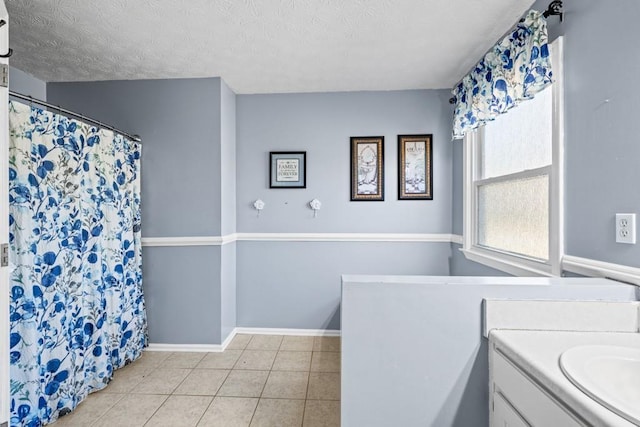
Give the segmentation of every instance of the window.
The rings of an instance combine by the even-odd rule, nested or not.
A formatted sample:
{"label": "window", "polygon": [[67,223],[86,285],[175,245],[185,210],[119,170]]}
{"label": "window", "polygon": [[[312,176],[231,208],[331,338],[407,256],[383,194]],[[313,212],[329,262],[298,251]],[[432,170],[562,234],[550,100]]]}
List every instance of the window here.
{"label": "window", "polygon": [[562,218],[562,87],[561,38],[550,45],[555,82],[534,97],[465,136],[465,186],[464,205],[465,215],[463,252],[467,258],[516,275],[559,275],[563,249]]}

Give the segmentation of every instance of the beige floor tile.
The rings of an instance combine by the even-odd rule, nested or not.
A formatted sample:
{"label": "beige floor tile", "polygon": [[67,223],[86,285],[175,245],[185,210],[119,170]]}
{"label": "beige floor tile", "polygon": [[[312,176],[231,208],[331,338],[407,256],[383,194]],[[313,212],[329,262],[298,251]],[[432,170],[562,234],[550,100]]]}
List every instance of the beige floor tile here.
{"label": "beige floor tile", "polygon": [[227,378],[218,392],[218,396],[237,397],[259,397],[265,384],[269,374],[269,371],[239,370],[232,370],[227,377]]}
{"label": "beige floor tile", "polygon": [[106,413],[112,407],[126,395],[124,394],[102,393],[92,393],[79,405],[70,413],[58,419],[53,425],[57,427],[84,427],[89,425]]}
{"label": "beige floor tile", "polygon": [[143,365],[139,365],[131,364],[114,372],[113,380],[102,390],[98,393],[129,393],[142,381],[149,375],[154,372],[155,368],[147,367]]}
{"label": "beige floor tile", "polygon": [[163,362],[170,357],[174,353],[170,352],[158,351],[153,351],[145,350],[140,358],[133,362],[131,365],[139,365],[154,368],[162,366]]}
{"label": "beige floor tile", "polygon": [[340,427],[340,401],[307,400],[306,403],[304,416],[303,427]]}
{"label": "beige floor tile", "polygon": [[234,365],[242,353],[242,350],[225,350],[224,352],[214,353],[207,353],[205,356],[197,366],[197,368],[216,369],[231,369]]}
{"label": "beige floor tile", "polygon": [[132,393],[141,394],[171,394],[186,377],[190,373],[191,369],[171,368],[160,368],[155,370],[149,375],[144,378],[132,391]]}
{"label": "beige floor tile", "polygon": [[341,337],[315,337],[313,351],[341,351]]}
{"label": "beige floor tile", "polygon": [[207,354],[203,352],[174,352],[160,365],[164,368],[195,368],[198,364],[204,357]]}
{"label": "beige floor tile", "polygon": [[219,397],[215,397],[213,402],[203,416],[197,427],[247,427],[249,426],[258,402],[257,398],[220,397]]}
{"label": "beige floor tile", "polygon": [[309,378],[309,386],[308,388],[307,399],[324,400],[340,400],[340,373],[311,372]]}
{"label": "beige floor tile", "polygon": [[341,368],[341,352],[322,352],[313,352],[313,355],[311,365],[311,372],[340,372]]}
{"label": "beige floor tile", "polygon": [[169,396],[164,395],[142,395],[137,395],[133,398],[126,397],[122,399],[104,414],[93,426],[100,427],[132,427],[143,426]]}
{"label": "beige floor tile", "polygon": [[254,335],[248,344],[246,349],[257,350],[278,350],[283,339],[283,336],[275,335]]}
{"label": "beige floor tile", "polygon": [[204,413],[213,399],[213,396],[170,396],[155,413],[145,426],[152,427],[177,427],[175,426],[185,427],[196,426]]}
{"label": "beige floor tile", "polygon": [[309,371],[310,367],[312,352],[296,351],[279,351],[276,357],[273,365],[271,369],[279,371]]}
{"label": "beige floor tile", "polygon": [[277,353],[275,350],[252,350],[246,349],[239,358],[233,369],[265,370],[270,370],[272,366]]}
{"label": "beige floor tile", "polygon": [[226,349],[228,350],[233,349],[237,349],[244,350],[249,342],[253,336],[249,334],[237,334],[232,340],[229,344]]}
{"label": "beige floor tile", "polygon": [[280,349],[286,351],[312,351],[313,347],[314,337],[308,336],[284,336]]}
{"label": "beige floor tile", "polygon": [[214,396],[226,378],[230,370],[194,369],[177,388],[173,393],[177,395],[191,395]]}
{"label": "beige floor tile", "polygon": [[260,399],[251,423],[251,427],[297,427],[301,426],[303,420],[304,406],[304,400],[270,399]]}
{"label": "beige floor tile", "polygon": [[306,394],[309,374],[306,372],[272,371],[269,375],[266,384],[262,393],[262,398],[306,399]]}

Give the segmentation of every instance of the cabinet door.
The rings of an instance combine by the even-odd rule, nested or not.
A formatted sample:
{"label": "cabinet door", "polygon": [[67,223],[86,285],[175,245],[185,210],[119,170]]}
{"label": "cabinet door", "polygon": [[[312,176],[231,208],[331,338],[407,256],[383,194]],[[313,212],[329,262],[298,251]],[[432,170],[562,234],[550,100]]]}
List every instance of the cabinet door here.
{"label": "cabinet door", "polygon": [[491,427],[531,427],[523,418],[503,397],[501,393],[494,393],[493,400],[494,404],[493,411],[492,423]]}

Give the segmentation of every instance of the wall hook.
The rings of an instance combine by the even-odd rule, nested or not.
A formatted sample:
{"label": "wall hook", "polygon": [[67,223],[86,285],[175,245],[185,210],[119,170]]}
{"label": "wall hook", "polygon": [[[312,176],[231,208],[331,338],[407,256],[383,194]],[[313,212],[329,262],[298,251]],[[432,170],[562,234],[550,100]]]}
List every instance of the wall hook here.
{"label": "wall hook", "polygon": [[13,49],[9,48],[8,53],[3,55],[0,55],[0,58],[8,58],[12,56],[13,54]]}
{"label": "wall hook", "polygon": [[309,202],[309,206],[314,212],[314,218],[318,217],[317,216],[317,211],[320,210],[322,203],[317,199],[313,199],[313,200]]}
{"label": "wall hook", "polygon": [[257,217],[260,217],[260,213],[262,209],[263,210],[265,206],[265,204],[261,199],[257,199],[253,204],[254,207],[257,211]]}

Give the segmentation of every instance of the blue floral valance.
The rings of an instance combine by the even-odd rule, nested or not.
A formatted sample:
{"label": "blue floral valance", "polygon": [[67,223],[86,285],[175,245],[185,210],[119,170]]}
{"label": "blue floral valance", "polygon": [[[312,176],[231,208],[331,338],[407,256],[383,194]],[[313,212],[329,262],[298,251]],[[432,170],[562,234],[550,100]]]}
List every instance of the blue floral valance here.
{"label": "blue floral valance", "polygon": [[531,10],[527,14],[508,35],[493,47],[462,80],[452,91],[456,105],[453,124],[453,139],[462,138],[467,131],[472,130],[514,107],[522,100],[531,98],[552,82],[551,64],[547,40],[546,20],[540,11]]}

